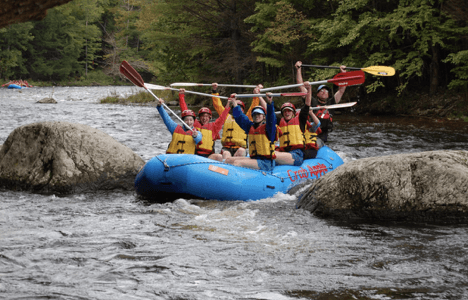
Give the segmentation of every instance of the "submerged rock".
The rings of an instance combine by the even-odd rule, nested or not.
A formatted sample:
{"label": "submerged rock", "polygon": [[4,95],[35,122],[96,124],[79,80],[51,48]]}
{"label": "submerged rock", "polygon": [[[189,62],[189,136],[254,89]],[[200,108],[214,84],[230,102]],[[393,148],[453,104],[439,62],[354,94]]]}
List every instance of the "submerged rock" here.
{"label": "submerged rock", "polygon": [[455,223],[468,221],[468,151],[433,151],[409,154],[401,154],[382,157],[375,157],[357,160],[343,165],[314,182],[298,203],[298,207],[313,212],[315,216],[337,218],[344,219],[427,221]]}
{"label": "submerged rock", "polygon": [[39,100],[35,103],[48,103],[55,104],[58,102],[53,98],[49,97],[45,97],[47,98],[44,98],[40,100]]}
{"label": "submerged rock", "polygon": [[139,169],[144,165],[144,160],[127,147],[121,144],[106,133],[86,125],[63,122],[42,122],[22,126],[14,130],[9,136],[0,150],[0,185],[10,189],[28,190],[38,192],[66,194],[70,193],[117,189],[133,190],[133,181]]}

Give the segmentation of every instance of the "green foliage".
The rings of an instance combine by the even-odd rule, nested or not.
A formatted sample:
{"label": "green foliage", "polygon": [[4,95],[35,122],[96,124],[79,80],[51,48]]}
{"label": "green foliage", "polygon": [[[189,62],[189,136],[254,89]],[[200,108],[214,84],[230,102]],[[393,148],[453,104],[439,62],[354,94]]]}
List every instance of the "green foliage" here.
{"label": "green foliage", "polygon": [[[120,96],[115,93],[112,94],[100,100],[100,103],[121,104],[137,103],[138,104],[146,104],[156,102],[155,98],[149,93],[145,91],[143,91],[135,94],[129,95],[131,96],[121,98]],[[172,98],[171,97],[170,91],[164,91],[160,93],[159,94],[158,98],[168,99]]]}
{"label": "green foliage", "polygon": [[451,63],[456,66],[450,71],[456,75],[456,79],[452,80],[448,86],[451,89],[462,89],[466,91],[468,88],[468,50],[463,50],[458,52],[449,54],[444,61]]}
{"label": "green foliage", "polygon": [[220,0],[196,1],[175,0],[171,1],[156,1],[146,6],[141,15],[141,19],[138,25],[140,29],[147,31],[142,35],[143,47],[154,61],[151,66],[153,70],[157,70],[158,77],[161,82],[186,81],[195,81],[242,82],[246,75],[250,72],[255,61],[250,48],[251,36],[243,19],[253,11],[253,2],[245,0]]}
{"label": "green foliage", "polygon": [[0,29],[0,54],[0,77],[7,78],[12,78],[16,76],[23,76],[28,74],[26,60],[22,53],[25,52],[31,47],[30,43],[34,38],[30,32],[33,26],[31,22],[17,24],[11,25],[7,28]]}
{"label": "green foliage", "polygon": [[49,10],[48,15],[41,23],[37,23],[32,32],[35,38],[33,45],[32,55],[36,58],[32,64],[32,71],[35,77],[45,80],[56,80],[73,75],[81,75],[82,73],[79,60],[84,43],[84,39],[81,34],[84,26],[80,26],[68,5],[63,5]]}
{"label": "green foliage", "polygon": [[106,1],[90,0],[75,0],[65,5],[59,6],[49,10],[48,15],[43,21],[37,23],[33,30],[33,34],[36,38],[33,44],[34,46],[31,55],[35,58],[32,64],[32,73],[38,78],[45,80],[59,80],[65,77],[80,76],[87,73],[89,64],[93,62],[96,57],[96,53],[100,50],[101,32],[96,24],[91,23],[98,20],[103,11],[101,5]]}
{"label": "green foliage", "polygon": [[276,2],[268,2],[256,3],[255,13],[245,19],[245,22],[252,25],[251,31],[256,33],[256,40],[252,43],[253,51],[258,53],[257,61],[263,62],[267,65],[279,68],[285,66],[300,57],[301,49],[301,45],[309,38],[314,37],[306,30],[310,25],[310,21],[306,19],[304,14],[296,10],[292,4],[285,0]]}
{"label": "green foliage", "polygon": [[[294,64],[298,59],[307,64],[364,67],[376,65],[393,66],[398,73],[393,77],[366,76],[365,90],[369,93],[384,93],[403,94],[414,89],[432,89],[438,86],[467,91],[468,87],[468,55],[467,44],[468,28],[464,20],[456,20],[442,10],[445,6],[443,0],[262,0],[208,0],[204,1],[168,0],[75,0],[50,10],[44,20],[13,25],[0,29],[0,77],[16,79],[27,77],[33,80],[49,80],[62,83],[89,84],[113,84],[119,73],[119,63],[127,59],[143,76],[145,81],[155,81],[160,85],[177,81],[239,83],[287,84],[294,81]],[[304,69],[304,79],[315,81],[331,78],[336,74],[336,69]]]}
{"label": "green foliage", "polygon": [[[344,0],[336,3],[337,7],[330,17],[326,16],[312,21],[311,31],[316,33],[316,38],[309,41],[307,54],[317,62],[324,63],[329,63],[337,60],[346,65],[353,66],[387,65],[396,67],[399,82],[395,89],[401,93],[417,78],[426,78],[430,83],[430,66],[437,56],[452,49],[461,35],[468,33],[466,27],[460,25],[451,18],[443,14],[440,10],[440,0],[420,0],[416,1],[396,0],[381,1],[361,0]],[[378,78],[370,78],[371,85],[367,90],[371,92],[377,92],[377,87],[384,88],[386,84],[381,82],[377,83]]]}

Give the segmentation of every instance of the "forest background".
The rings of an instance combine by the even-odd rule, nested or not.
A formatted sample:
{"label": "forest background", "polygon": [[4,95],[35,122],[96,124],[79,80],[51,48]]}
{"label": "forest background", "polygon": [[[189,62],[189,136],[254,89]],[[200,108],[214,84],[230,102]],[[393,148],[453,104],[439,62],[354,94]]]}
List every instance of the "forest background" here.
{"label": "forest background", "polygon": [[[268,1],[238,0],[76,0],[49,10],[46,18],[41,21],[14,24],[0,30],[0,78],[4,81],[24,79],[36,85],[122,84],[123,79],[118,70],[121,60],[127,60],[141,73],[145,82],[163,85],[181,81],[185,82],[254,84],[262,83],[265,87],[295,83],[295,62],[299,60],[306,64],[360,67],[377,66],[393,66],[396,70],[395,76],[385,77],[366,74],[366,82],[362,86],[348,88],[345,99],[359,98],[361,110],[376,114],[389,113],[422,115],[468,120],[468,47],[467,4],[459,0],[276,0]],[[314,81],[332,78],[338,70],[303,67],[304,80]]]}

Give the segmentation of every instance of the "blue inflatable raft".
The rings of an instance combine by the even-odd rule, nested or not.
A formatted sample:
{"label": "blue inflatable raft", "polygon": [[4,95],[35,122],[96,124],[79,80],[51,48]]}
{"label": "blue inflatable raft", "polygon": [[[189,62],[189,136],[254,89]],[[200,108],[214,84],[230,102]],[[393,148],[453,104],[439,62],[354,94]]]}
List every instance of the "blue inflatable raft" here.
{"label": "blue inflatable raft", "polygon": [[8,89],[22,89],[23,87],[19,85],[14,84],[10,84],[8,87]]}
{"label": "blue inflatable raft", "polygon": [[299,167],[289,165],[277,166],[272,172],[268,172],[230,165],[195,155],[183,154],[169,154],[159,155],[148,161],[138,174],[134,183],[137,194],[146,199],[165,201],[180,198],[196,198],[216,200],[240,200],[247,201],[258,200],[270,197],[279,192],[286,193],[293,187],[307,180],[316,179],[342,165],[343,161],[336,153],[326,146],[319,150],[316,158],[307,160]]}

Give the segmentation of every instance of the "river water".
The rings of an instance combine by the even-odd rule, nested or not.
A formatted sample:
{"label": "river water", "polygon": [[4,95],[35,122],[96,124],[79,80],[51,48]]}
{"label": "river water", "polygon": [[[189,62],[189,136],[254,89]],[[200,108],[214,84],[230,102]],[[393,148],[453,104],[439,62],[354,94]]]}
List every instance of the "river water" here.
{"label": "river water", "polygon": [[[253,202],[229,202],[182,199],[162,204],[147,203],[137,199],[133,192],[115,192],[71,195],[63,197],[0,190],[0,299],[321,299],[468,299],[468,225],[407,224],[390,222],[364,223],[319,219],[306,211],[295,209],[298,196],[285,194]],[[151,107],[98,104],[98,100],[112,94],[128,95],[137,92],[134,87],[63,87],[59,88],[32,88],[24,90],[0,89],[0,146],[15,128],[38,121],[66,121],[86,124],[104,131],[139,154],[145,161],[165,151],[170,137],[155,108]],[[336,130],[331,133],[329,146],[347,162],[355,159],[393,154],[448,149],[468,149],[468,127],[466,123],[410,118],[363,117],[350,114],[335,116]],[[38,100],[52,95],[58,104],[35,104]]]}

